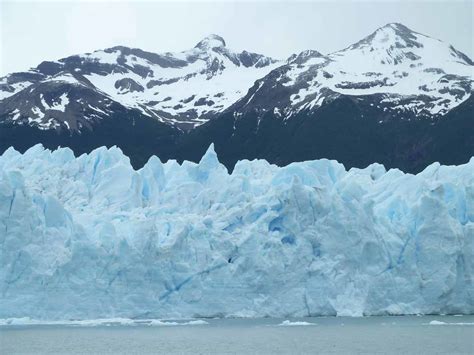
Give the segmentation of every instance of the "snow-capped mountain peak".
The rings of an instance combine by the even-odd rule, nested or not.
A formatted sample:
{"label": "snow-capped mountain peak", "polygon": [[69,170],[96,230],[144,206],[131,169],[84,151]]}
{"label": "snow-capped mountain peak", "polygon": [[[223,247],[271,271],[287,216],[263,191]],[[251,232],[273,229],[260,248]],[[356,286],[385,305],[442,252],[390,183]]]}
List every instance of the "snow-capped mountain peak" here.
{"label": "snow-capped mountain peak", "polygon": [[202,49],[204,50],[209,49],[226,47],[226,43],[224,39],[220,36],[215,34],[212,34],[202,39],[195,47],[196,48]]}
{"label": "snow-capped mountain peak", "polygon": [[378,29],[368,36],[344,49],[331,54],[331,56],[343,58],[347,56],[349,60],[361,59],[356,63],[360,66],[363,62],[367,63],[364,67],[383,64],[394,65],[400,65],[406,63],[418,65],[420,63],[441,65],[449,63],[459,63],[467,65],[473,65],[472,61],[464,54],[456,50],[450,45],[442,41],[414,31],[403,25],[398,23],[390,23]]}
{"label": "snow-capped mountain peak", "polygon": [[[138,110],[145,115],[186,130],[206,122],[245,95],[248,89],[258,79],[264,76],[278,65],[277,61],[264,55],[244,51],[239,53],[227,48],[224,39],[217,35],[209,35],[200,41],[194,48],[176,53],[167,52],[160,54],[144,51],[140,49],[118,46],[85,54],[72,56],[53,62],[43,62],[38,67],[23,75],[12,75],[1,79],[0,93],[7,101],[5,106],[11,119],[15,118],[16,123],[41,121],[41,129],[62,127],[67,128],[78,126],[70,122],[63,126],[57,117],[49,117],[49,113],[44,111],[42,107],[31,106],[31,102],[18,111],[14,96],[22,90],[57,77],[66,77],[82,84],[128,109]],[[106,112],[107,108],[93,105],[102,112]]]}
{"label": "snow-capped mountain peak", "polygon": [[303,64],[307,63],[310,59],[315,58],[321,58],[325,57],[324,55],[319,52],[315,50],[307,50],[303,51],[298,54],[294,54],[290,56],[287,60],[287,64]]}
{"label": "snow-capped mountain peak", "polygon": [[[401,24],[391,23],[378,29],[368,36],[344,49],[325,56],[316,51],[305,51],[288,59],[286,64],[276,73],[270,74],[267,79],[262,79],[260,87],[255,86],[242,101],[246,103],[239,111],[255,110],[261,114],[273,110],[278,117],[287,118],[300,111],[314,111],[326,102],[342,95],[357,96],[379,95],[376,107],[382,110],[381,121],[388,120],[394,117],[400,117],[408,119],[424,117],[439,117],[466,100],[471,95],[473,79],[473,62],[464,54],[444,42],[416,32]],[[262,95],[278,97],[278,102],[264,99]]]}
{"label": "snow-capped mountain peak", "polygon": [[402,24],[396,23],[391,23],[379,28],[370,35],[349,47],[351,49],[363,47],[389,47],[394,46],[398,48],[405,47],[422,47],[423,45],[415,40],[417,39],[416,35],[418,34]]}

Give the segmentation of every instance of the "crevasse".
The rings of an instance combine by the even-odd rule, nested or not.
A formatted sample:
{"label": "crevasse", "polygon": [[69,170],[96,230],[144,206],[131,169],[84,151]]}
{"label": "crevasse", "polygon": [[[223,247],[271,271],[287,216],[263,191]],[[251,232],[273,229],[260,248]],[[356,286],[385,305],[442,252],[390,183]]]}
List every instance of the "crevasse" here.
{"label": "crevasse", "polygon": [[0,318],[27,317],[42,319],[140,318],[240,316],[248,317],[285,316],[474,313],[473,267],[474,221],[474,159],[460,167],[433,164],[416,176],[394,169],[387,171],[379,164],[347,171],[338,162],[327,160],[310,161],[278,167],[263,161],[239,161],[231,175],[220,163],[212,145],[199,163],[169,161],[163,165],[155,156],[137,172],[118,148],[102,148],[76,158],[67,147],[51,152],[38,145],[21,154],[10,148],[0,158]]}

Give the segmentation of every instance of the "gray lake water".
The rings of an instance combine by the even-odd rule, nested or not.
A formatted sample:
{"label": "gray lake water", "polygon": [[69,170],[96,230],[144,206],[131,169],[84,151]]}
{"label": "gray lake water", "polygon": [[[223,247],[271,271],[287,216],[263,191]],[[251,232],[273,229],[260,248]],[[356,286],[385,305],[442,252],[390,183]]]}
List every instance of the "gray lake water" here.
{"label": "gray lake water", "polygon": [[[0,326],[0,354],[212,354],[409,354],[474,354],[474,316],[404,316],[402,317],[375,317],[353,318],[338,317],[294,319],[235,319],[205,320],[209,324],[193,325],[133,325],[129,326],[109,324],[96,326],[33,325],[16,325]],[[292,322],[306,322],[312,325],[298,325]]]}

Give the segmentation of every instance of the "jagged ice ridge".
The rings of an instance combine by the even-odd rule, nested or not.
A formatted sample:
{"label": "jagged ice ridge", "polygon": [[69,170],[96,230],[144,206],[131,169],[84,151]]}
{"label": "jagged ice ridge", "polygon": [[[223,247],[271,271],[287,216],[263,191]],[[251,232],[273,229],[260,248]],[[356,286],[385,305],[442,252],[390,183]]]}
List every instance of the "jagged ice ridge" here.
{"label": "jagged ice ridge", "polygon": [[170,161],[164,164],[155,156],[137,172],[118,148],[102,148],[76,158],[67,147],[51,152],[38,145],[22,154],[10,148],[0,158],[0,318],[29,317],[40,319],[145,318],[167,318],[236,316],[253,317],[268,316],[363,315],[473,312],[474,160],[458,167],[433,164],[416,176],[395,169],[387,171],[379,164],[347,171],[337,161],[315,160],[278,167],[263,161],[239,161],[231,174],[220,164],[212,145],[199,164]]}

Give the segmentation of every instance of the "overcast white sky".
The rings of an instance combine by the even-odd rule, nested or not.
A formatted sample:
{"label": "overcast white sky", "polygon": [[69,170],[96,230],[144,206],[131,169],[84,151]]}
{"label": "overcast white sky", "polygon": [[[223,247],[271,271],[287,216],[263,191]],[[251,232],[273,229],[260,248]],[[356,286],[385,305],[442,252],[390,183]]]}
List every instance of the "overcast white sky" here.
{"label": "overcast white sky", "polygon": [[329,53],[348,46],[369,34],[379,27],[391,22],[400,22],[414,30],[444,40],[473,58],[473,1],[448,0],[444,1],[411,1],[407,0],[391,1],[382,0],[372,1],[308,1],[304,2],[286,1],[214,1],[210,2],[184,1],[167,2],[163,1],[37,1],[33,2],[0,0],[1,35],[0,40],[0,75],[33,67],[45,60],[54,60],[74,54],[89,52],[118,45],[125,45],[155,52],[180,51],[193,47],[200,39],[211,33],[215,33],[224,37],[228,47],[237,50],[249,50],[282,59],[306,49],[315,49],[323,53]]}

